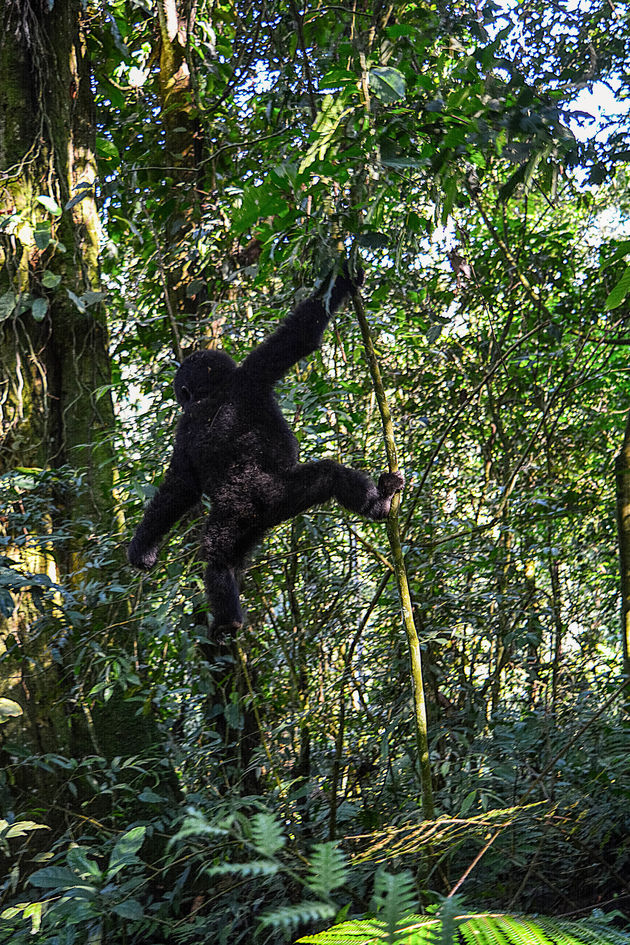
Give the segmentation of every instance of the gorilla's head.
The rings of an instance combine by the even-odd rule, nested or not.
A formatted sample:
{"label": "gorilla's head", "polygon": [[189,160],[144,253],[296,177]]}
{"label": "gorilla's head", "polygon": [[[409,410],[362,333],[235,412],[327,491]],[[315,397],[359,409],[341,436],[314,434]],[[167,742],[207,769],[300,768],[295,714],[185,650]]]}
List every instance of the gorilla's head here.
{"label": "gorilla's head", "polygon": [[219,387],[223,386],[236,367],[235,363],[226,353],[216,350],[198,350],[185,359],[177,370],[174,380],[174,386],[176,398],[180,406],[185,409],[191,404],[201,400],[213,392]]}

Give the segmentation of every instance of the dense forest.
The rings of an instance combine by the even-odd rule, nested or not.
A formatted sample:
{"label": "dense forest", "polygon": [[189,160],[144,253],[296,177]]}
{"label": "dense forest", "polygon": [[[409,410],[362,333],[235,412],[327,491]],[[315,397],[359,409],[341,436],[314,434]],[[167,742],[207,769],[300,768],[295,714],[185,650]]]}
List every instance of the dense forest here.
{"label": "dense forest", "polygon": [[[477,0],[306,0],[3,0],[0,45],[0,854],[0,942],[15,945],[178,945],[304,942],[565,945],[630,943],[630,13],[617,0]],[[366,276],[330,320],[321,348],[290,370],[275,390],[304,462],[329,459],[377,476],[400,469],[406,481],[385,522],[373,522],[330,501],[269,530],[242,572],[243,627],[215,636],[200,546],[211,505],[206,496],[173,527],[152,571],[139,573],[127,562],[127,545],[164,476],[180,411],[172,388],[176,368],[194,350],[219,348],[239,362],[315,289],[325,301],[344,264]]]}

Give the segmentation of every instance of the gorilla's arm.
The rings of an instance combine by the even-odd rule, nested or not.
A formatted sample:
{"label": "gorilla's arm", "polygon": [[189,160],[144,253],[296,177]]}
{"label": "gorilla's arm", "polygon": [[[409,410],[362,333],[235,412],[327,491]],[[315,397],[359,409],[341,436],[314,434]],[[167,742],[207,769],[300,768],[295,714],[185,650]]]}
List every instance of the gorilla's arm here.
{"label": "gorilla's arm", "polygon": [[146,508],[142,519],[127,550],[128,559],[133,566],[142,570],[148,570],[154,566],[158,556],[160,540],[181,517],[201,499],[201,491],[193,481],[180,454],[176,445],[174,454],[161,486]]}
{"label": "gorilla's arm", "polygon": [[[347,267],[337,277],[327,300],[325,293],[317,293],[299,304],[270,336],[248,355],[239,368],[239,372],[244,382],[246,375],[263,383],[274,384],[289,370],[291,366],[317,349],[321,344],[324,331],[332,314],[337,310],[352,291],[353,283],[348,274]],[[359,270],[355,283],[361,286],[363,279],[363,271]]]}

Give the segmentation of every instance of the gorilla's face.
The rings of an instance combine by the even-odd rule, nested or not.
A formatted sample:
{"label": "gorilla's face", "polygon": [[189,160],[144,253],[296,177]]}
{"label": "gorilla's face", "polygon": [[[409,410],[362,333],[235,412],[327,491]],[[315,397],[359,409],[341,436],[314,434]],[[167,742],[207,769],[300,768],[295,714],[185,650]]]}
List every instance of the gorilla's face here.
{"label": "gorilla's face", "polygon": [[225,384],[227,380],[236,367],[235,363],[225,352],[214,350],[201,350],[194,353],[185,359],[177,370],[174,381],[174,386],[176,398],[180,406],[185,409],[192,403],[201,400]]}

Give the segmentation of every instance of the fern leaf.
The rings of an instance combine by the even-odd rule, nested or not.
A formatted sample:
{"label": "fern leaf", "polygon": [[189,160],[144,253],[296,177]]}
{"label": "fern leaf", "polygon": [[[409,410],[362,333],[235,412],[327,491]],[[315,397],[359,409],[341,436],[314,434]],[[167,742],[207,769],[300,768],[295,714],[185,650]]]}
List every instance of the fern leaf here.
{"label": "fern leaf", "polygon": [[316,896],[321,899],[328,899],[332,891],[339,888],[345,882],[347,874],[346,865],[347,861],[343,852],[339,850],[335,842],[330,842],[316,844],[312,853],[309,874],[306,880],[307,888]]}
{"label": "fern leaf", "polygon": [[[384,927],[383,923],[376,919],[359,919],[346,922],[326,931],[309,935],[299,939],[300,945],[355,945],[383,945],[387,940],[387,931]],[[432,931],[438,927],[438,920],[434,917],[410,915],[402,921],[397,933],[400,937],[400,942],[406,945],[433,945]]]}
{"label": "fern leaf", "polygon": [[[536,921],[543,930],[546,936],[545,943],[552,941],[554,945],[576,945],[576,939],[575,934],[565,934],[560,928],[554,920],[541,916],[537,916]],[[578,945],[588,945],[590,939],[584,936],[583,929],[580,933],[580,937]],[[594,940],[594,945],[601,945],[602,941],[601,936]],[[612,945],[612,943],[607,941],[607,945]]]}
{"label": "fern leaf", "polygon": [[297,945],[372,945],[381,939],[377,938],[379,930],[373,920],[358,919],[349,921],[322,932],[308,935],[299,939]]}
{"label": "fern leaf", "polygon": [[508,943],[517,945],[549,945],[550,936],[543,931],[540,923],[536,920],[531,920],[526,917],[521,917],[503,916],[500,920],[501,927],[505,929],[508,935]]}
{"label": "fern leaf", "polygon": [[229,830],[224,826],[220,827],[210,823],[206,818],[202,812],[193,808],[189,808],[180,828],[176,834],[168,841],[168,850],[178,842],[191,836],[200,836],[225,837],[229,836]]}
{"label": "fern leaf", "polygon": [[[451,936],[449,945],[531,945],[630,945],[630,932],[590,920],[575,922],[542,916],[537,917],[483,913],[452,916],[457,927]],[[392,939],[386,924],[375,919],[349,920],[326,931],[300,938],[301,945],[382,945]],[[394,940],[402,945],[446,945],[444,924],[438,916],[407,916],[395,932]]]}
{"label": "fern leaf", "polygon": [[375,878],[374,895],[373,899],[378,918],[385,933],[384,940],[388,945],[394,945],[402,940],[400,933],[400,927],[403,920],[413,909],[416,905],[416,892],[413,877],[410,871],[406,871],[393,875],[380,869]]}
{"label": "fern leaf", "polygon": [[251,818],[250,824],[252,835],[252,842],[255,848],[263,855],[272,858],[279,850],[283,848],[286,842],[282,826],[278,819],[275,815],[266,813],[258,813]]}
{"label": "fern leaf", "polygon": [[259,930],[270,927],[288,932],[300,925],[310,922],[330,920],[336,915],[336,907],[330,903],[314,902],[302,902],[297,904],[274,909],[264,914],[259,925]]}
{"label": "fern leaf", "polygon": [[[504,930],[504,916],[478,915],[472,917],[468,917],[461,930],[471,931],[470,942],[481,943],[481,945],[522,945],[522,940],[518,937],[514,939],[510,936],[510,929]],[[531,945],[540,945],[537,939],[531,939]],[[469,940],[465,938],[466,944]]]}
{"label": "fern leaf", "polygon": [[589,919],[578,922],[573,922],[544,917],[537,917],[536,921],[553,936],[554,935],[558,945],[596,945],[630,945],[630,931],[616,928],[599,921]]}
{"label": "fern leaf", "polygon": [[216,877],[230,875],[240,876],[244,878],[256,876],[271,876],[278,872],[279,868],[278,864],[265,860],[259,860],[250,862],[236,863],[223,863],[207,868],[203,871],[210,877]]}
{"label": "fern leaf", "polygon": [[429,940],[437,945],[454,945],[457,941],[456,931],[462,920],[462,915],[465,911],[462,898],[456,895],[451,897],[447,897],[443,899],[437,913],[437,926],[429,935]]}

